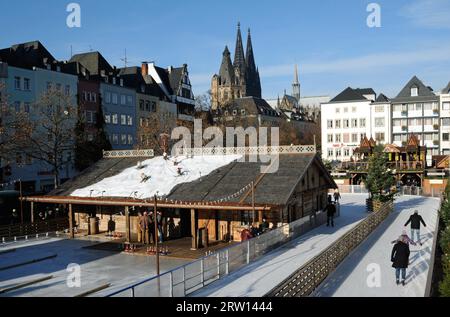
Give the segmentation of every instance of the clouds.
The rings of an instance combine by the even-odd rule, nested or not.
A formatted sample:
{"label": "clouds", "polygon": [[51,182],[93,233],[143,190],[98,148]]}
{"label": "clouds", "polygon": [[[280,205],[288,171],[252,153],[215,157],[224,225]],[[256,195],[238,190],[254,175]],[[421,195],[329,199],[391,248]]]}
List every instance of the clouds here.
{"label": "clouds", "polygon": [[450,1],[446,0],[415,0],[410,4],[406,6],[401,9],[400,15],[409,19],[415,26],[434,29],[450,29]]}

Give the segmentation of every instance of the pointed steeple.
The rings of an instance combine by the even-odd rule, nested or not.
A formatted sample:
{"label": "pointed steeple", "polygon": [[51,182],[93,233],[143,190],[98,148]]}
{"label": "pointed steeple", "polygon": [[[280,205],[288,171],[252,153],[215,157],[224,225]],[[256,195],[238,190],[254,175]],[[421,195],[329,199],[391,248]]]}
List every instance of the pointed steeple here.
{"label": "pointed steeple", "polygon": [[226,46],[224,51],[223,53],[223,57],[221,66],[219,74],[220,75],[221,85],[231,85],[234,81],[234,75],[233,66],[231,60],[230,52],[227,46]]}
{"label": "pointed steeple", "polygon": [[246,54],[246,63],[247,71],[250,73],[256,73],[256,65],[254,56],[253,51],[251,35],[251,32],[249,28],[248,31],[247,47]]}
{"label": "pointed steeple", "polygon": [[241,74],[245,74],[245,64],[246,66],[245,59],[243,45],[242,36],[241,34],[240,23],[238,23],[238,27],[236,44],[234,60],[234,64],[233,66],[241,71]]}
{"label": "pointed steeple", "polygon": [[293,92],[292,94],[294,98],[296,98],[298,103],[300,103],[301,93],[301,88],[299,80],[298,70],[298,66],[296,64],[295,67],[295,76],[294,81],[292,86],[293,88]]}

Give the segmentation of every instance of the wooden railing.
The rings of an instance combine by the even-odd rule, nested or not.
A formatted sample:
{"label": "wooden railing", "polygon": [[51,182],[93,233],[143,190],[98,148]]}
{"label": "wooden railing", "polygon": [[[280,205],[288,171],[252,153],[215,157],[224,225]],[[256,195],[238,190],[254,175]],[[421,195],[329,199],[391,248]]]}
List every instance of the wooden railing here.
{"label": "wooden railing", "polygon": [[[412,161],[408,162],[388,162],[387,167],[393,170],[402,171],[421,171],[425,169],[425,165],[423,162],[417,161]],[[367,171],[369,167],[369,163],[367,162],[344,162],[341,166],[342,169],[353,171]]]}
{"label": "wooden railing", "polygon": [[37,234],[54,232],[57,231],[62,231],[69,228],[69,222],[68,218],[64,217],[64,218],[53,219],[51,220],[32,223],[20,224],[0,227],[0,241],[6,239],[17,237],[32,236]]}
{"label": "wooden railing", "polygon": [[305,297],[311,295],[350,253],[353,250],[363,242],[388,216],[393,210],[393,203],[386,203],[377,211],[373,213],[349,232],[303,266],[265,296],[266,297]]}

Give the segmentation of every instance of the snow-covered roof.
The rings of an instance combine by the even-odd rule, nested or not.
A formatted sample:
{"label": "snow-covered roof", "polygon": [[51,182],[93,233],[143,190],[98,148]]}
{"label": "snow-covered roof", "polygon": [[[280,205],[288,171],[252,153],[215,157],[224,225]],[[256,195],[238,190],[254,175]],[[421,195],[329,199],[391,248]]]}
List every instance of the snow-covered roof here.
{"label": "snow-covered roof", "polygon": [[216,155],[211,156],[177,157],[166,160],[162,157],[158,157],[144,161],[131,167],[125,169],[113,176],[101,180],[93,184],[80,189],[75,190],[69,195],[75,197],[127,197],[143,199],[150,198],[156,194],[160,196],[168,195],[176,185],[191,182],[209,174],[215,170],[242,158],[240,155]]}

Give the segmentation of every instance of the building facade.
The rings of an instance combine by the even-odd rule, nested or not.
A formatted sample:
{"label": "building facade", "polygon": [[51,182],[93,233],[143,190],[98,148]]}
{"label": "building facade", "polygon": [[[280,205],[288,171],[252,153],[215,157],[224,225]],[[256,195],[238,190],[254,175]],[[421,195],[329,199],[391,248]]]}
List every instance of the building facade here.
{"label": "building facade", "polygon": [[440,149],[441,155],[450,155],[450,81],[447,86],[442,91],[440,95],[440,127],[441,131],[440,136]]}
{"label": "building facade", "polygon": [[247,46],[246,54],[244,56],[244,51],[240,25],[238,23],[238,27],[234,59],[234,62],[232,63],[230,51],[227,46],[225,48],[219,73],[213,76],[211,87],[212,99],[212,109],[215,110],[219,107],[236,99],[247,97],[253,97],[260,98],[262,97],[259,71],[256,65],[254,55],[250,30],[248,31]]}
{"label": "building facade", "polygon": [[420,141],[420,145],[428,147],[427,156],[427,164],[432,165],[432,156],[439,155],[440,145],[440,115],[439,98],[430,87],[425,86],[421,80],[414,76],[405,86],[400,92],[397,97],[391,100],[392,118],[392,133],[393,143],[398,146],[404,146],[408,140],[409,136],[412,134],[416,135]]}
{"label": "building facade", "polygon": [[371,120],[371,105],[376,99],[376,93],[371,89],[354,89],[349,87],[329,102],[321,104],[322,153],[323,159],[330,161],[339,161],[346,162],[352,160],[354,150],[360,145],[361,140],[372,137]]}
{"label": "building facade", "polygon": [[[37,122],[42,121],[40,109],[35,107],[49,91],[56,90],[63,92],[68,98],[71,105],[76,107],[77,103],[78,77],[74,75],[63,72],[63,65],[55,60],[40,42],[31,42],[13,46],[9,48],[0,50],[0,58],[4,61],[2,65],[4,81],[6,89],[7,101],[11,111],[26,113],[32,121]],[[9,157],[1,159],[3,167],[2,174],[3,182],[20,181],[24,192],[29,193],[46,193],[54,188],[54,178],[53,167],[47,163],[23,152],[18,151],[14,153],[9,153]],[[69,149],[61,154],[66,162],[59,172],[61,182],[71,178],[76,174],[73,149]],[[16,183],[14,189],[18,189],[19,182]],[[75,120],[72,125],[75,127]]]}

